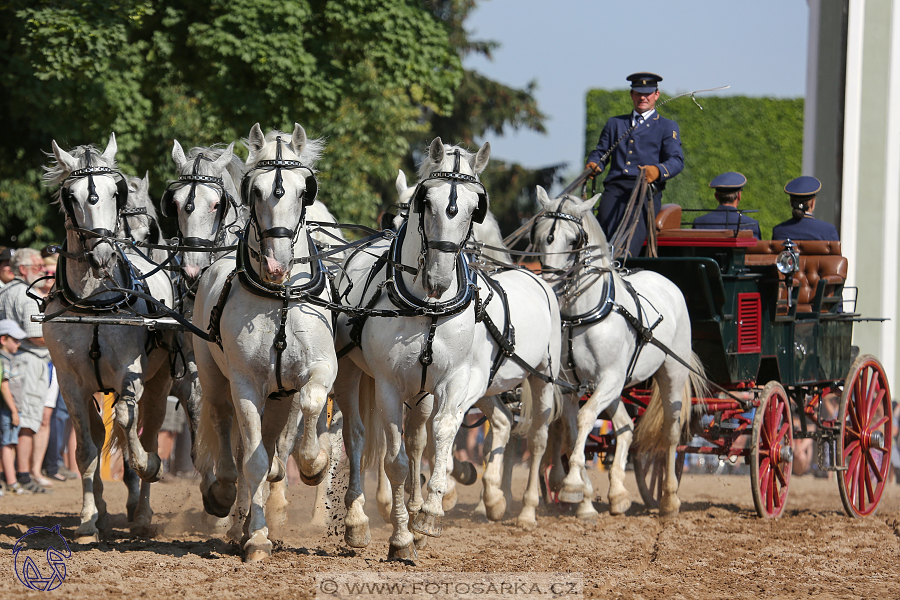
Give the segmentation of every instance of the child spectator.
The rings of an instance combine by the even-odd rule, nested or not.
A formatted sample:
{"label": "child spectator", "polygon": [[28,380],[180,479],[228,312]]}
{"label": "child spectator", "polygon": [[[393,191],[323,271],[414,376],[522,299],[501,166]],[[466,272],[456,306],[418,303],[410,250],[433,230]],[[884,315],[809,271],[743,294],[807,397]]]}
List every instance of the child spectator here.
{"label": "child spectator", "polygon": [[4,477],[0,486],[0,494],[5,490],[18,494],[26,493],[25,489],[16,479],[15,458],[19,429],[19,417],[18,410],[9,388],[9,369],[11,357],[18,352],[21,340],[28,336],[15,322],[4,318],[0,323],[0,395],[3,401],[0,405],[0,459],[3,469]]}

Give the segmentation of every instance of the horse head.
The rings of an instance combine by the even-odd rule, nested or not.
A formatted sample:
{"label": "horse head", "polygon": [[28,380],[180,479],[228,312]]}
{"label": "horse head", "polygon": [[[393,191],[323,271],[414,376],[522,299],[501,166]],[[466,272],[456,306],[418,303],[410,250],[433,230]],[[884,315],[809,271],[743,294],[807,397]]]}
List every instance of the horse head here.
{"label": "horse head", "polygon": [[54,140],[52,144],[56,165],[47,168],[44,177],[46,183],[60,185],[59,198],[66,217],[72,243],[69,249],[71,253],[83,252],[95,276],[100,277],[104,272],[108,274],[118,258],[114,244],[109,238],[115,237],[119,222],[119,213],[128,200],[128,184],[118,169],[115,159],[117,146],[114,132],[102,154],[90,145],[79,146],[70,152],[63,151]]}
{"label": "horse head", "polygon": [[420,265],[420,273],[424,271],[424,286],[430,298],[440,298],[455,281],[455,261],[465,243],[471,234],[472,222],[483,222],[488,209],[488,197],[477,176],[488,164],[491,146],[486,142],[475,155],[457,146],[444,145],[439,137],[432,142],[426,159],[419,169],[420,180],[414,193],[410,210],[410,225],[418,228],[424,252],[424,265]]}
{"label": "horse head", "polygon": [[[287,279],[293,266],[295,246],[298,242],[305,219],[306,207],[312,205],[316,198],[318,184],[315,177],[314,164],[320,155],[323,144],[320,140],[309,140],[303,128],[297,123],[292,134],[274,130],[264,135],[258,123],[253,126],[246,142],[249,154],[241,187],[243,200],[250,205],[250,216],[259,246],[262,279],[268,283],[281,284]],[[305,246],[307,240],[299,240],[300,246]]]}
{"label": "horse head", "polygon": [[608,253],[606,237],[591,210],[600,195],[584,200],[567,195],[551,200],[543,187],[537,186],[537,197],[544,211],[537,216],[531,232],[531,242],[537,252],[541,253],[540,261],[542,268],[542,274],[545,279],[554,279],[574,268],[577,264],[580,254],[587,248],[599,249],[608,267]]}
{"label": "horse head", "polygon": [[[161,200],[161,208],[164,215],[177,218],[182,245],[201,248],[212,248],[224,245],[227,226],[231,223],[243,223],[238,192],[235,181],[243,167],[242,161],[233,152],[234,142],[225,147],[195,147],[186,155],[178,141],[174,140],[172,155],[178,174],[178,179],[170,183]],[[212,263],[212,252],[184,252],[183,271],[189,284],[195,283],[202,271]]]}

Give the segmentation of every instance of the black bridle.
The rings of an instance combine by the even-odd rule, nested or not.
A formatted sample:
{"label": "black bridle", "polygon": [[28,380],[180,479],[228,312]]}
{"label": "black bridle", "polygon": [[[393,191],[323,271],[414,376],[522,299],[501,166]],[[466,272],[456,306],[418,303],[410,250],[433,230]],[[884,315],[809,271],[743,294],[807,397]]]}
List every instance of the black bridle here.
{"label": "black bridle", "polygon": [[[193,164],[192,173],[179,175],[178,180],[169,184],[161,200],[161,211],[164,216],[175,217],[177,213],[178,207],[174,197],[175,192],[186,185],[190,185],[190,189],[184,205],[184,211],[190,215],[195,209],[196,186],[201,185],[209,187],[217,191],[220,199],[211,231],[212,238],[192,237],[186,237],[181,240],[181,245],[200,248],[213,248],[222,244],[227,227],[236,223],[239,207],[233,196],[225,189],[223,177],[199,174],[200,161],[215,162],[201,153],[195,159]],[[230,207],[234,208],[235,220],[227,226],[224,224]]]}
{"label": "black bridle", "polygon": [[[110,238],[115,238],[115,232],[105,228],[86,229],[79,226],[75,211],[75,206],[76,199],[70,189],[72,183],[67,184],[71,179],[73,181],[87,177],[88,181],[88,197],[87,202],[91,205],[96,205],[100,200],[94,180],[94,176],[109,176],[115,181],[116,191],[114,196],[116,203],[116,222],[115,229],[118,229],[120,220],[123,216],[128,196],[128,187],[124,177],[119,171],[106,166],[93,166],[92,161],[91,150],[88,146],[85,150],[85,166],[70,173],[63,181],[60,188],[60,200],[67,217],[71,223],[70,229],[76,234],[83,249],[87,252],[87,238],[99,238],[98,243],[108,243],[114,246]],[[69,256],[80,263],[85,257]]]}
{"label": "black bridle", "polygon": [[532,245],[536,247],[537,224],[542,219],[552,219],[552,224],[547,236],[547,244],[552,244],[555,239],[555,231],[557,224],[560,220],[571,222],[578,226],[578,235],[573,245],[572,252],[576,254],[585,249],[587,242],[587,235],[584,229],[582,218],[562,212],[563,204],[569,199],[568,196],[564,196],[558,205],[556,211],[549,211],[539,214],[532,227],[531,238]]}

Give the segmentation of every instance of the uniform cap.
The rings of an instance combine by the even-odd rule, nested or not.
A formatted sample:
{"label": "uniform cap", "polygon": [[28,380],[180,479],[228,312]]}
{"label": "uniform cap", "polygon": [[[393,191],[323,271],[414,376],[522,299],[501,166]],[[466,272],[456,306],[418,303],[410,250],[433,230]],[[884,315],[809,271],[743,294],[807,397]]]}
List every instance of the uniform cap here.
{"label": "uniform cap", "polygon": [[810,176],[802,176],[792,180],[785,185],[784,191],[792,197],[798,197],[802,198],[816,195],[821,190],[821,183],[817,178]]}
{"label": "uniform cap", "polygon": [[658,89],[658,83],[662,81],[662,77],[656,74],[648,72],[639,72],[629,75],[626,79],[631,82],[631,89],[636,92],[643,93],[652,93]]}
{"label": "uniform cap", "polygon": [[25,339],[27,336],[26,332],[14,321],[10,319],[2,319],[0,322],[0,336],[7,335],[19,340]]}
{"label": "uniform cap", "polygon": [[747,180],[745,176],[738,172],[725,172],[716,177],[709,183],[709,187],[715,189],[720,192],[731,192],[741,190],[746,184]]}

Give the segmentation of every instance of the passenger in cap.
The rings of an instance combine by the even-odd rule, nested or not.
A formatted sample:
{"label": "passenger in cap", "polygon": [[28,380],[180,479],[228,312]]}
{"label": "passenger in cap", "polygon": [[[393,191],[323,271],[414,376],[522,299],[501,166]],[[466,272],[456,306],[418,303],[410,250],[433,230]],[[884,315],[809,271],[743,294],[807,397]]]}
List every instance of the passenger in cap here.
{"label": "passenger in cap", "polygon": [[839,241],[839,234],[834,225],[814,218],[812,215],[814,211],[817,194],[821,188],[821,183],[817,178],[809,176],[802,176],[788,182],[783,190],[789,195],[792,208],[792,218],[777,225],[773,229],[772,240],[810,240]]}
{"label": "passenger in cap", "polygon": [[[645,179],[657,187],[652,199],[656,213],[660,210],[662,193],[667,182],[683,171],[684,163],[679,127],[676,122],[662,117],[654,110],[659,96],[658,84],[663,78],[653,73],[639,72],[625,78],[631,83],[631,98],[634,110],[629,114],[611,117],[604,126],[595,149],[589,154],[586,166],[596,175],[609,165],[600,202],[597,208],[597,217],[608,239],[612,240],[623,221],[629,200],[642,167]],[[630,256],[638,256],[647,236],[647,215],[642,211],[628,250]],[[609,157],[603,158],[611,150]]]}
{"label": "passenger in cap", "polygon": [[740,213],[738,207],[742,194],[742,189],[746,184],[747,180],[743,174],[736,172],[726,172],[716,177],[710,182],[709,187],[715,189],[715,197],[720,205],[710,212],[697,217],[693,223],[693,229],[749,229],[757,239],[762,239],[759,223],[753,219]]}

